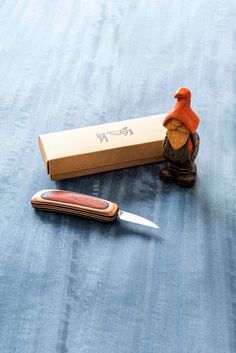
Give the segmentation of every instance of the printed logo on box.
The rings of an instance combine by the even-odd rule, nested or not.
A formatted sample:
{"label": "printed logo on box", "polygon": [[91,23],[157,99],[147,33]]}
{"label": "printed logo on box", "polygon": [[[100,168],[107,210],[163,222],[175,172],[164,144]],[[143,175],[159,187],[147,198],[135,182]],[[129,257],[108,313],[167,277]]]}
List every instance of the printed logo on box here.
{"label": "printed logo on box", "polygon": [[120,136],[122,135],[127,136],[134,135],[134,134],[133,130],[127,127],[125,127],[119,130],[115,130],[107,132],[101,133],[97,133],[96,136],[99,139],[100,143],[107,142],[107,143],[109,142],[109,138],[114,137]]}

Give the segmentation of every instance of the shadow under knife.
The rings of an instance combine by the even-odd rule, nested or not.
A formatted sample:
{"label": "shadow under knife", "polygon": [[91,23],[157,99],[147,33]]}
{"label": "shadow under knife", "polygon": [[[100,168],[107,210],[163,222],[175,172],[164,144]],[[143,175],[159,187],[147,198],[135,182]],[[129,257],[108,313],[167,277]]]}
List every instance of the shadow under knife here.
{"label": "shadow under knife", "polygon": [[35,213],[43,223],[54,225],[56,229],[60,228],[63,224],[63,222],[66,222],[67,229],[71,229],[72,232],[77,231],[82,234],[87,233],[97,233],[97,235],[104,238],[105,237],[120,238],[129,236],[134,237],[141,237],[147,241],[148,240],[154,239],[158,241],[162,241],[163,239],[160,235],[160,230],[158,229],[145,226],[124,221],[118,219],[112,222],[101,222],[94,220],[78,216],[49,211],[35,210]]}

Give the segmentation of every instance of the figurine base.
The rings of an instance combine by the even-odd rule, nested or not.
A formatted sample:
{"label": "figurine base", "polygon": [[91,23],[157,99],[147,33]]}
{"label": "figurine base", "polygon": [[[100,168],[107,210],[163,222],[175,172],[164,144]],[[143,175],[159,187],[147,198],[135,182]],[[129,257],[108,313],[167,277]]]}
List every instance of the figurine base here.
{"label": "figurine base", "polygon": [[161,170],[159,174],[160,179],[164,182],[168,183],[172,183],[175,182],[180,185],[186,187],[190,188],[194,186],[196,179],[196,174],[197,170],[194,162],[193,167],[191,170],[177,169],[169,163],[167,163],[166,167]]}

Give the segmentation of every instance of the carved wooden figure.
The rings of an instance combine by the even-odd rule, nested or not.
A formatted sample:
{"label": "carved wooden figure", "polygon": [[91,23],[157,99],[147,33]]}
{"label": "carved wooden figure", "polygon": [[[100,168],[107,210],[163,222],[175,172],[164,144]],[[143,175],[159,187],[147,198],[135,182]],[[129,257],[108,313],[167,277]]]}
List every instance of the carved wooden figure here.
{"label": "carved wooden figure", "polygon": [[174,97],[178,100],[169,114],[166,117],[163,123],[167,130],[166,136],[163,145],[163,155],[166,160],[166,166],[160,171],[159,175],[162,181],[170,183],[172,182],[176,182],[181,185],[188,187],[192,187],[195,183],[197,170],[196,165],[194,162],[198,152],[200,139],[196,130],[199,124],[199,118],[193,111],[190,106],[191,100],[191,93],[189,89],[183,87],[178,89]]}

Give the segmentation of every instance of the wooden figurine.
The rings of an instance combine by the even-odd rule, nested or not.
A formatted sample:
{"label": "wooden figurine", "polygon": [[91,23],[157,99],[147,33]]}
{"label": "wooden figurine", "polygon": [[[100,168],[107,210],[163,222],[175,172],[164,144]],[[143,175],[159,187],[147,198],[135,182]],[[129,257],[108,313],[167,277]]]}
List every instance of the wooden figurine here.
{"label": "wooden figurine", "polygon": [[166,136],[163,143],[163,155],[166,161],[166,166],[159,173],[161,180],[168,183],[175,182],[186,187],[191,187],[195,184],[197,170],[196,165],[194,162],[198,152],[200,139],[196,130],[199,124],[199,118],[193,111],[190,106],[191,100],[191,93],[189,89],[183,87],[178,89],[174,97],[178,100],[162,124],[167,130]]}

